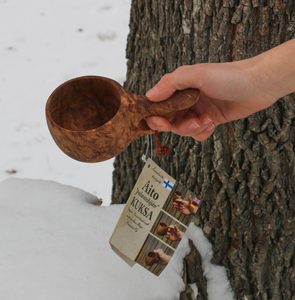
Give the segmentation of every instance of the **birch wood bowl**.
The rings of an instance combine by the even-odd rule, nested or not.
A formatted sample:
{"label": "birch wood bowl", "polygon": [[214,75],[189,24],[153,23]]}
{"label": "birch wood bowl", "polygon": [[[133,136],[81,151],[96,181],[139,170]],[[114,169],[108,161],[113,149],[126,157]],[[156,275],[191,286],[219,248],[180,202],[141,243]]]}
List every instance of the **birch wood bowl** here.
{"label": "birch wood bowl", "polygon": [[161,222],[157,225],[156,229],[156,233],[161,236],[165,236],[168,232],[169,228],[167,224],[162,222]]}
{"label": "birch wood bowl", "polygon": [[192,89],[177,92],[167,100],[160,102],[151,102],[145,96],[132,94],[128,92],[117,82],[108,78],[97,76],[83,76],[67,81],[54,90],[48,99],[46,106],[46,118],[49,129],[56,143],[64,153],[76,160],[84,162],[99,162],[112,158],[127,148],[130,143],[137,137],[150,134],[150,130],[145,121],[147,117],[154,116],[173,117],[177,111],[188,109],[197,102],[199,95],[199,91]]}

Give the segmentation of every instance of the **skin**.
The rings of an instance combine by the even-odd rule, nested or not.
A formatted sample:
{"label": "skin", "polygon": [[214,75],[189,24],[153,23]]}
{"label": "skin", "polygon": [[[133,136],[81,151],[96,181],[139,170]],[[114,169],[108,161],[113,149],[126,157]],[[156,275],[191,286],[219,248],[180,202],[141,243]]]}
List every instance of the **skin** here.
{"label": "skin", "polygon": [[180,231],[177,225],[172,225],[170,230],[168,231],[166,236],[169,240],[173,241],[177,241],[181,240],[184,234],[181,230]]}
{"label": "skin", "polygon": [[184,214],[185,215],[190,215],[194,213],[193,209],[191,205],[191,201],[187,200],[181,200],[183,199],[176,201],[173,202],[173,207],[177,210]]}
{"label": "skin", "polygon": [[158,254],[160,261],[159,263],[164,265],[168,264],[171,259],[171,256],[170,256],[166,254],[165,253],[162,249],[157,249],[153,251]]}
{"label": "skin", "polygon": [[188,88],[195,88],[200,90],[200,98],[196,105],[185,111],[177,114],[176,119],[173,120],[173,124],[166,119],[161,117],[154,116],[147,119],[147,123],[151,129],[161,131],[170,131],[183,136],[190,136],[199,141],[203,141],[213,134],[216,126],[235,120],[244,118],[254,113],[264,109],[272,105],[280,98],[295,91],[295,38],[281,45],[252,58],[235,62],[223,63],[209,63],[190,65],[180,67],[171,73],[164,75],[156,85],[145,94],[150,100],[155,102],[164,100],[171,96],[176,90],[182,90]]}

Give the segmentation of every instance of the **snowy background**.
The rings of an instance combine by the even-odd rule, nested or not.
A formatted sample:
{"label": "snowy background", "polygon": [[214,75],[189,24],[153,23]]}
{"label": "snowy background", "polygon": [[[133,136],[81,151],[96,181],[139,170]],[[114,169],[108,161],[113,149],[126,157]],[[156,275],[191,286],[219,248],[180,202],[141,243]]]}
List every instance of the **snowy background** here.
{"label": "snowy background", "polygon": [[[108,241],[124,205],[99,206],[93,204],[100,196],[106,205],[110,203],[113,161],[95,164],[86,164],[74,161],[62,153],[53,142],[46,125],[44,110],[46,101],[51,92],[65,80],[82,75],[102,75],[124,83],[126,68],[125,51],[129,20],[130,0],[0,0],[0,109],[1,113],[0,124],[1,131],[0,164],[0,300],[95,300],[99,299],[138,300],[163,300],[178,299],[178,295],[184,286],[181,276],[183,256],[189,251],[187,239],[191,237],[201,254],[206,277],[208,281],[209,299],[228,300],[233,299],[224,269],[211,264],[212,248],[200,230],[192,224],[170,263],[159,278],[139,266],[129,267],[110,248]],[[192,286],[196,294],[198,287]]]}
{"label": "snowy background", "polygon": [[81,188],[102,198],[105,204],[110,203],[113,164],[113,160],[94,164],[88,164],[75,161],[63,154],[55,144],[52,139],[47,128],[44,111],[47,98],[55,88],[63,82],[71,78],[83,75],[99,75],[109,77],[121,83],[125,81],[126,67],[125,50],[128,31],[130,4],[130,0],[0,0],[0,104],[1,110],[0,126],[1,130],[0,165],[0,181],[10,176],[26,178],[48,179]]}

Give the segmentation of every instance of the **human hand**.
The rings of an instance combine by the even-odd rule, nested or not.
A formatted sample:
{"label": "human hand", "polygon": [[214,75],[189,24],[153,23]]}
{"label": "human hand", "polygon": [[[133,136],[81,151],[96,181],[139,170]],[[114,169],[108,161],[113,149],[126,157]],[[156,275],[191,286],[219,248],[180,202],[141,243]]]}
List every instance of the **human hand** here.
{"label": "human hand", "polygon": [[172,123],[164,118],[155,116],[147,118],[147,123],[151,129],[161,131],[170,131],[183,136],[190,136],[199,141],[203,141],[211,135],[217,125],[249,116],[253,113],[268,107],[275,102],[276,99],[272,93],[267,87],[265,80],[260,80],[259,73],[255,67],[257,64],[257,57],[249,59],[230,63],[213,63],[182,66],[171,73],[164,75],[158,83],[150,90],[146,94],[151,101],[161,101],[168,98],[177,90],[182,90],[188,88],[195,88],[200,90],[200,96],[198,102],[192,107],[186,111],[178,112]]}
{"label": "human hand", "polygon": [[178,226],[177,225],[173,225],[169,227],[166,237],[171,241],[177,241],[181,240],[183,236],[183,232],[179,230]]}
{"label": "human hand", "polygon": [[165,253],[162,249],[157,249],[153,251],[158,254],[159,260],[160,260],[159,263],[164,265],[169,263],[169,262],[171,258],[172,257],[166,254]]}
{"label": "human hand", "polygon": [[178,199],[177,200],[173,202],[173,207],[177,210],[186,215],[190,215],[194,213],[194,210],[191,204],[192,204],[192,201],[188,200]]}
{"label": "human hand", "polygon": [[173,202],[173,208],[177,210],[181,210],[181,206],[182,207],[184,202],[186,201],[181,198],[176,198],[178,199],[174,199]]}

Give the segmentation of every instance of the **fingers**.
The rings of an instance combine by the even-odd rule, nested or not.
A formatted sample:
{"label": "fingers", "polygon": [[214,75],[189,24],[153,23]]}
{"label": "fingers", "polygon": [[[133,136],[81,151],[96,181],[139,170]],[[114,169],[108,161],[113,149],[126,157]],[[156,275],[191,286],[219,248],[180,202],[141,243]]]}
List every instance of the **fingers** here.
{"label": "fingers", "polygon": [[172,95],[176,90],[175,84],[173,82],[173,77],[171,74],[173,73],[171,73],[163,76],[160,80],[153,88],[148,91],[147,90],[146,96],[152,101],[161,101],[166,99]]}
{"label": "fingers", "polygon": [[185,206],[183,203],[173,203],[173,208],[179,211],[183,210]]}
{"label": "fingers", "polygon": [[[202,87],[205,74],[205,69],[201,63],[196,65],[178,67],[174,72],[164,75],[158,83],[150,90],[146,94],[149,99],[153,101],[161,101],[166,99],[172,95],[176,90],[180,90],[188,88],[200,88]],[[166,132],[173,132],[179,135],[192,137],[198,141],[203,141],[213,134],[215,127],[211,119],[206,114],[198,116],[189,111],[190,112],[182,112],[186,116],[182,116],[177,123],[177,121],[172,124],[170,121],[164,118],[155,116],[146,119],[148,125],[151,129]],[[203,113],[202,111],[198,111],[198,113]]]}
{"label": "fingers", "polygon": [[177,203],[173,203],[173,207],[174,209],[178,209],[179,205]]}
{"label": "fingers", "polygon": [[163,250],[159,248],[160,249],[155,249],[153,252],[158,254],[160,257],[165,254]]}
{"label": "fingers", "polygon": [[167,119],[160,117],[156,117],[156,116],[148,118],[147,121],[148,126],[152,129],[164,132],[172,132],[182,136],[189,136],[193,137],[196,141],[203,141],[209,137],[214,133],[215,127],[214,123],[206,114],[199,116],[191,115],[186,117],[179,121],[177,121],[172,125]]}
{"label": "fingers", "polygon": [[215,125],[213,124],[212,124],[206,128],[203,132],[192,135],[192,137],[196,140],[201,142],[202,141],[206,140],[208,138],[214,133],[215,129]]}
{"label": "fingers", "polygon": [[184,205],[184,201],[182,200],[181,200],[177,199],[179,200],[175,200],[174,199],[173,204],[174,209],[179,210],[181,210],[182,209]]}
{"label": "fingers", "polygon": [[201,74],[202,65],[194,65],[190,66],[182,66],[176,69],[174,72],[164,75],[156,85],[145,94],[150,100],[155,101],[160,101],[166,99],[172,95],[176,90],[182,90],[188,88],[198,88],[202,85],[201,80],[202,77]]}
{"label": "fingers", "polygon": [[162,117],[154,116],[147,118],[146,121],[149,127],[153,130],[161,131],[163,132],[167,132],[172,131],[172,124],[166,119]]}
{"label": "fingers", "polygon": [[182,210],[183,206],[184,205],[177,204],[173,204],[173,208],[179,211]]}
{"label": "fingers", "polygon": [[172,131],[177,134],[179,135],[188,136],[194,136],[202,132],[208,128],[213,122],[209,116],[205,114],[198,116],[194,113],[192,112],[188,112],[188,114],[184,117],[178,121],[176,121],[173,125]]}

